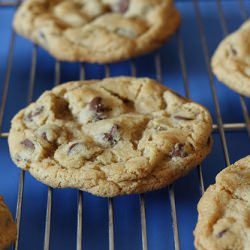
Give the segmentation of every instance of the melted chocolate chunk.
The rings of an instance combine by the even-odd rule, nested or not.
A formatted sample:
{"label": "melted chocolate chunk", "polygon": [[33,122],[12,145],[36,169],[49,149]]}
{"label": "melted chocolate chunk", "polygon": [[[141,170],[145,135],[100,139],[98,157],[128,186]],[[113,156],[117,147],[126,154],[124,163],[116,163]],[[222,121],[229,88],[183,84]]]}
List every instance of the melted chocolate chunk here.
{"label": "melted chocolate chunk", "polygon": [[105,107],[102,103],[102,98],[100,97],[96,97],[94,98],[93,98],[89,104],[90,106],[90,110],[94,111],[98,113],[109,111],[109,108]]}
{"label": "melted chocolate chunk", "polygon": [[111,109],[103,105],[102,100],[102,98],[100,97],[97,97],[93,98],[89,104],[90,110],[94,112],[95,112],[94,119],[94,121],[102,120],[106,118],[107,118],[106,114],[103,113],[108,112],[111,110]]}
{"label": "melted chocolate chunk", "polygon": [[67,152],[68,155],[72,153],[74,149],[75,148],[79,146],[81,144],[77,142],[75,143],[74,143],[71,145],[70,146],[68,150],[68,154]]}
{"label": "melted chocolate chunk", "polygon": [[34,144],[31,140],[27,139],[24,140],[20,142],[20,143],[24,145],[26,147],[33,150],[35,149],[35,145]]}
{"label": "melted chocolate chunk", "polygon": [[194,120],[194,119],[190,117],[180,116],[182,115],[177,115],[173,117],[178,120],[186,120],[187,121]]}
{"label": "melted chocolate chunk", "polygon": [[117,139],[118,135],[119,131],[118,133],[119,126],[115,124],[114,124],[111,129],[108,133],[104,133],[103,138],[103,140],[107,142],[112,146],[114,146],[118,141]]}
{"label": "melted chocolate chunk", "polygon": [[29,113],[28,114],[25,118],[25,120],[31,122],[33,121],[33,117],[34,117],[42,113],[44,109],[44,106],[39,106],[41,107],[38,107],[34,110]]}
{"label": "melted chocolate chunk", "polygon": [[126,12],[129,6],[129,0],[117,0],[115,4],[114,4],[112,9],[114,12],[118,12],[122,14]]}
{"label": "melted chocolate chunk", "polygon": [[126,98],[120,98],[125,105],[129,105],[133,104],[133,102]]}
{"label": "melted chocolate chunk", "polygon": [[172,150],[169,154],[169,157],[181,157],[183,158],[187,156],[187,154],[184,150],[184,144],[178,143],[176,144],[175,144]]}
{"label": "melted chocolate chunk", "polygon": [[223,236],[228,230],[229,229],[225,229],[220,232],[216,234],[216,237],[219,238],[223,237]]}

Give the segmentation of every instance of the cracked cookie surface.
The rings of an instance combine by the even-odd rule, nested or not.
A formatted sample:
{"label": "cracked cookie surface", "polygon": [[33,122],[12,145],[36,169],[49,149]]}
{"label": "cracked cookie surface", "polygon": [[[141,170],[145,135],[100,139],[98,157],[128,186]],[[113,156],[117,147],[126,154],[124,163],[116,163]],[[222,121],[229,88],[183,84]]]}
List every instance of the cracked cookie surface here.
{"label": "cracked cookie surface", "polygon": [[248,20],[236,31],[225,38],[219,45],[216,51],[213,56],[212,61],[212,68],[214,73],[222,83],[223,83],[233,90],[241,94],[246,96],[250,96],[250,39],[249,41],[250,33],[250,20]]}
{"label": "cracked cookie surface", "polygon": [[20,168],[27,170],[37,179],[53,187],[69,187],[78,188],[100,196],[114,196],[123,194],[138,193],[160,188],[166,186],[185,174],[191,169],[201,162],[210,151],[212,143],[210,137],[212,126],[210,114],[204,107],[179,96],[165,87],[150,79],[143,78],[118,77],[101,80],[70,82],[56,87],[50,91],[46,91],[38,100],[19,112],[13,119],[9,137],[10,152],[13,160]]}
{"label": "cracked cookie surface", "polygon": [[172,0],[70,0],[27,0],[21,5],[16,14],[14,20],[14,28],[18,33],[31,40],[43,47],[59,60],[68,61],[81,61],[105,63],[118,61],[126,59],[149,52],[161,46],[169,36],[173,34],[178,27],[180,22],[180,17],[173,5]]}
{"label": "cracked cookie surface", "polygon": [[8,208],[6,204],[5,204],[3,199],[0,195],[0,250],[3,250],[7,248],[11,243],[15,241],[17,232],[16,230],[16,226],[13,220],[11,213]]}
{"label": "cracked cookie surface", "polygon": [[199,216],[197,225],[194,232],[195,238],[195,245],[198,250],[248,250],[250,245],[250,156],[247,156],[234,164],[226,168],[217,175],[215,184],[210,186],[204,194],[198,205]]}

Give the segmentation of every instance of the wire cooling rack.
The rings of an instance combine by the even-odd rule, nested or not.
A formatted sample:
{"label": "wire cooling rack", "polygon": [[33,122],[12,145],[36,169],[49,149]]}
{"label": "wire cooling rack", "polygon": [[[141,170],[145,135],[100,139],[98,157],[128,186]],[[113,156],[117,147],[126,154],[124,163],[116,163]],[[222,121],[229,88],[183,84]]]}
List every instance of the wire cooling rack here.
{"label": "wire cooling rack", "polygon": [[[175,1],[182,15],[182,26],[175,36],[157,52],[133,60],[111,65],[97,65],[57,62],[40,48],[15,34],[11,28],[12,17],[20,1],[0,1],[0,86],[1,90],[0,105],[0,191],[16,217],[18,236],[13,249],[111,249],[176,249],[193,249],[193,231],[197,218],[196,205],[206,186],[214,182],[215,175],[233,159],[234,161],[248,154],[249,148],[250,124],[246,98],[235,93],[219,83],[212,74],[210,66],[210,56],[221,39],[247,19],[250,6],[249,1],[194,1]],[[14,167],[7,149],[7,142],[9,123],[12,117],[18,110],[37,98],[44,90],[49,89],[61,82],[72,80],[98,78],[116,75],[148,76],[155,78],[176,91],[201,103],[208,107],[212,114],[214,121],[213,127],[214,147],[212,154],[194,171],[166,189],[145,194],[106,199],[96,197],[80,191],[69,189],[59,190],[48,187],[34,180],[29,174]]]}

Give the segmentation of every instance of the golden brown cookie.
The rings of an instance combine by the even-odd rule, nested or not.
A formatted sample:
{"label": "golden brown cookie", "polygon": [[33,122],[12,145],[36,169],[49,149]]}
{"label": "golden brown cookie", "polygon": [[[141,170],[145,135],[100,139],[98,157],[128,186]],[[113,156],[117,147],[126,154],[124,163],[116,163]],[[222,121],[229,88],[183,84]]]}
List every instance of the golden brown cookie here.
{"label": "golden brown cookie", "polygon": [[67,61],[82,61],[103,63],[114,62],[126,59],[149,52],[161,46],[167,39],[171,35],[175,32],[180,22],[180,16],[173,5],[172,0],[70,0],[27,0],[21,5],[16,14],[14,20],[14,28],[18,33],[40,45],[50,52],[53,56],[60,60]]}
{"label": "golden brown cookie", "polygon": [[16,226],[13,220],[11,213],[8,208],[6,204],[5,204],[3,199],[0,195],[0,250],[4,250],[5,249],[12,243],[16,240],[16,236],[17,232],[16,230]]}
{"label": "golden brown cookie", "polygon": [[222,41],[218,47],[212,59],[212,68],[214,73],[218,78],[219,80],[230,88],[239,93],[246,96],[250,96],[250,38],[250,20],[247,20],[238,30],[231,34]]}
{"label": "golden brown cookie", "polygon": [[198,205],[199,216],[197,225],[194,232],[195,238],[195,245],[198,250],[248,250],[250,246],[250,156],[247,156],[222,171],[217,175],[215,184],[210,186],[204,194]]}
{"label": "golden brown cookie", "polygon": [[209,112],[202,106],[180,96],[154,81],[147,78],[138,78],[120,77],[101,80],[70,82],[56,87],[50,91],[46,91],[38,100],[19,112],[12,121],[12,125],[9,135],[9,143],[10,151],[13,161],[21,168],[27,170],[37,179],[53,187],[69,187],[78,188],[100,196],[114,196],[118,195],[143,192],[164,187],[185,174],[202,161],[210,151],[212,142],[210,138],[212,123]]}

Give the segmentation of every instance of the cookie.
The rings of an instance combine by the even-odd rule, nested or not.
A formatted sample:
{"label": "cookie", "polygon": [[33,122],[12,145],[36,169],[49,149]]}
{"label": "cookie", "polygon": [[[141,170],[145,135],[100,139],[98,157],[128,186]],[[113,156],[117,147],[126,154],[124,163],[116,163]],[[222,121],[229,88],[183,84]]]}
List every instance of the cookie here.
{"label": "cookie", "polygon": [[212,68],[214,73],[222,83],[223,83],[233,90],[243,95],[250,97],[250,39],[249,41],[250,33],[250,20],[248,20],[235,32],[231,34],[227,37],[221,42],[212,58]]}
{"label": "cookie", "polygon": [[180,21],[180,15],[174,7],[171,0],[83,0],[27,0],[21,5],[16,14],[14,20],[14,27],[16,32],[38,44],[47,50],[56,58],[63,61],[82,61],[104,63],[108,63],[126,59],[140,55],[151,51],[159,47],[175,32],[179,25]]}
{"label": "cookie", "polygon": [[101,80],[70,82],[56,87],[50,91],[46,91],[38,100],[19,112],[12,120],[12,126],[8,138],[11,157],[18,167],[29,171],[34,177],[52,187],[68,187],[77,188],[101,196],[113,196],[125,194],[144,192],[164,187],[185,174],[202,161],[210,151],[212,142],[210,138],[212,123],[209,112],[203,107],[187,99],[181,97],[167,88],[148,78],[142,78],[118,77]]}
{"label": "cookie", "polygon": [[198,250],[248,250],[250,246],[250,156],[247,156],[234,164],[226,168],[217,175],[215,184],[210,186],[204,194],[198,205],[199,216],[197,225],[194,232],[195,238],[195,245]]}
{"label": "cookie", "polygon": [[16,226],[13,220],[11,213],[8,208],[6,204],[5,204],[3,199],[0,195],[0,250],[4,250],[5,249],[12,243],[16,240],[16,235],[17,233]]}

